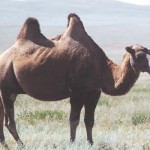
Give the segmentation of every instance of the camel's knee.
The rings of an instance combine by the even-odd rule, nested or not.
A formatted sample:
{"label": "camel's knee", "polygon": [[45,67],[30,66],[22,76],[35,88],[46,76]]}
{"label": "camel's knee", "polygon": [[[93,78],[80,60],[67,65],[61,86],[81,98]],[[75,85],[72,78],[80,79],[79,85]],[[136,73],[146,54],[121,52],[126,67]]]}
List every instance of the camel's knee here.
{"label": "camel's knee", "polygon": [[84,118],[84,122],[86,126],[87,127],[88,127],[92,128],[94,125],[94,119],[92,118],[93,119],[89,118]]}
{"label": "camel's knee", "polygon": [[79,123],[80,118],[79,120],[80,116],[78,115],[71,115],[70,118],[70,123],[71,127],[77,127]]}
{"label": "camel's knee", "polygon": [[4,110],[3,105],[1,99],[0,102],[0,123],[3,122],[4,116]]}
{"label": "camel's knee", "polygon": [[71,108],[70,119],[70,123],[72,127],[77,127],[79,123],[81,110],[83,106],[83,103],[77,103],[73,101],[71,101]]}
{"label": "camel's knee", "polygon": [[1,113],[0,111],[0,124],[3,124],[4,117],[4,113]]}
{"label": "camel's knee", "polygon": [[72,128],[76,128],[79,124],[79,119],[75,120],[70,120],[70,124]]}
{"label": "camel's knee", "polygon": [[16,131],[16,124],[14,118],[14,113],[13,115],[14,111],[13,109],[11,110],[6,110],[5,117],[5,125],[7,128],[11,133],[15,133]]}
{"label": "camel's knee", "polygon": [[5,125],[9,131],[13,134],[17,133],[16,132],[16,124],[13,120],[13,123],[12,121],[8,121],[6,122],[5,120]]}
{"label": "camel's knee", "polygon": [[80,112],[78,112],[71,110],[70,119],[71,122],[75,122],[75,121],[79,120],[80,116]]}
{"label": "camel's knee", "polygon": [[84,122],[86,126],[87,127],[88,127],[92,128],[94,124],[94,114],[95,108],[93,109],[89,109],[85,108],[85,111]]}
{"label": "camel's knee", "polygon": [[5,125],[10,132],[13,133],[13,126],[11,122],[7,121],[7,123],[5,120]]}

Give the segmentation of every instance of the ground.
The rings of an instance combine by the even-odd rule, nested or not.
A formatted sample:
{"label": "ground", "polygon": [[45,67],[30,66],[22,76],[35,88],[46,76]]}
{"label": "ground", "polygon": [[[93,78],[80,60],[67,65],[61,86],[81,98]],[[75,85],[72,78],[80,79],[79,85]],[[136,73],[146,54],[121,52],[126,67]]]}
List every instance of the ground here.
{"label": "ground", "polygon": [[[77,138],[74,144],[69,143],[70,132],[69,127],[69,115],[70,109],[69,98],[62,101],[54,102],[44,102],[38,101],[30,97],[22,95],[18,96],[15,105],[16,119],[17,125],[17,129],[21,138],[25,144],[25,150],[54,150],[52,149],[61,150],[84,150],[88,149],[95,150],[149,150],[150,148],[150,102],[149,104],[150,97],[149,93],[150,89],[149,84],[149,75],[144,73],[145,74],[141,74],[140,78],[136,84],[129,93],[123,96],[114,97],[102,94],[96,109],[95,116],[95,125],[93,131],[93,135],[95,143],[91,148],[86,141],[86,133],[83,120],[84,112],[84,108],[82,111],[80,124],[77,131]],[[13,150],[17,150],[17,144],[5,128],[6,142],[7,140],[8,144]]]}

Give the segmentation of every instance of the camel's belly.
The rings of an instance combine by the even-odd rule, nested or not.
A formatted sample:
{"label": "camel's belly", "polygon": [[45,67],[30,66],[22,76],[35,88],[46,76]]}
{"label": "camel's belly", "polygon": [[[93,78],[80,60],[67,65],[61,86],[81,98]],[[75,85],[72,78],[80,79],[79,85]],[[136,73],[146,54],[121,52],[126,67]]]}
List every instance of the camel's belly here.
{"label": "camel's belly", "polygon": [[42,79],[37,80],[33,78],[33,79],[30,80],[26,79],[20,80],[19,83],[24,92],[29,95],[37,99],[42,100],[59,100],[64,99],[68,97],[69,97],[69,91],[67,86],[64,82],[63,80],[63,84],[60,80],[50,79],[50,81],[46,80],[42,80]]}
{"label": "camel's belly", "polygon": [[30,61],[29,65],[27,62],[23,64],[16,63],[18,64],[14,64],[14,72],[17,80],[20,86],[24,91],[27,94],[37,99],[44,100],[58,100],[63,99],[69,97],[69,90],[67,80],[67,72],[64,66],[60,63],[48,63],[43,65],[35,66]]}

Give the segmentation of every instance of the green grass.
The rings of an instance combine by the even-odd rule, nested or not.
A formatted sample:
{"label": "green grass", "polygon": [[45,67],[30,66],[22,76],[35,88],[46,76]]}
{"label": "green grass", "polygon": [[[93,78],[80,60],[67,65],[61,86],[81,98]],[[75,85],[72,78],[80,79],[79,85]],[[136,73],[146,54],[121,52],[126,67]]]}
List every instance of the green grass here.
{"label": "green grass", "polygon": [[61,111],[58,111],[54,110],[56,111],[44,110],[40,110],[42,111],[36,110],[38,111],[25,111],[17,115],[17,120],[21,120],[26,121],[30,124],[35,124],[39,122],[39,121],[48,120],[53,121],[53,120],[57,121],[61,121],[67,116],[65,112]]}
{"label": "green grass", "polygon": [[108,98],[107,97],[107,96],[102,95],[98,103],[98,105],[102,106],[106,106],[110,107],[111,105],[111,100],[110,102]]}
{"label": "green grass", "polygon": [[143,124],[148,123],[150,123],[150,112],[135,112],[132,117],[132,121],[133,125]]}
{"label": "green grass", "polygon": [[145,144],[144,144],[142,148],[142,150],[150,150],[150,142],[149,142]]}

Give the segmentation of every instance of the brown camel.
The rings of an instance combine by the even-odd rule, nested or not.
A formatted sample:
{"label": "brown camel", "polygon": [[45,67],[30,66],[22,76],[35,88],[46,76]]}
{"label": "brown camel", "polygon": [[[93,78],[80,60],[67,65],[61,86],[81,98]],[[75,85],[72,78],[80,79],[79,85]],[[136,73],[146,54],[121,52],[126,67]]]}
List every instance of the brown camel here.
{"label": "brown camel", "polygon": [[150,53],[148,49],[139,45],[135,45],[126,47],[126,52],[123,58],[121,65],[114,64],[105,54],[102,49],[98,46],[86,32],[80,18],[75,14],[70,14],[68,17],[68,24],[67,28],[63,34],[58,36],[52,40],[49,40],[45,37],[41,33],[38,21],[33,18],[28,18],[24,24],[20,32],[14,45],[3,53],[0,57],[0,90],[2,103],[0,103],[0,139],[2,144],[7,148],[3,132],[3,125],[4,119],[6,126],[17,142],[22,143],[18,135],[14,118],[14,103],[18,94],[27,94],[37,99],[44,101],[55,101],[70,97],[71,108],[70,119],[70,123],[71,141],[75,141],[76,129],[79,123],[80,113],[83,106],[85,107],[85,115],[84,120],[87,133],[87,139],[91,144],[93,143],[92,136],[92,129],[94,122],[94,113],[101,91],[111,95],[122,95],[128,92],[137,80],[141,72],[146,72],[150,73],[150,67],[146,55]]}

